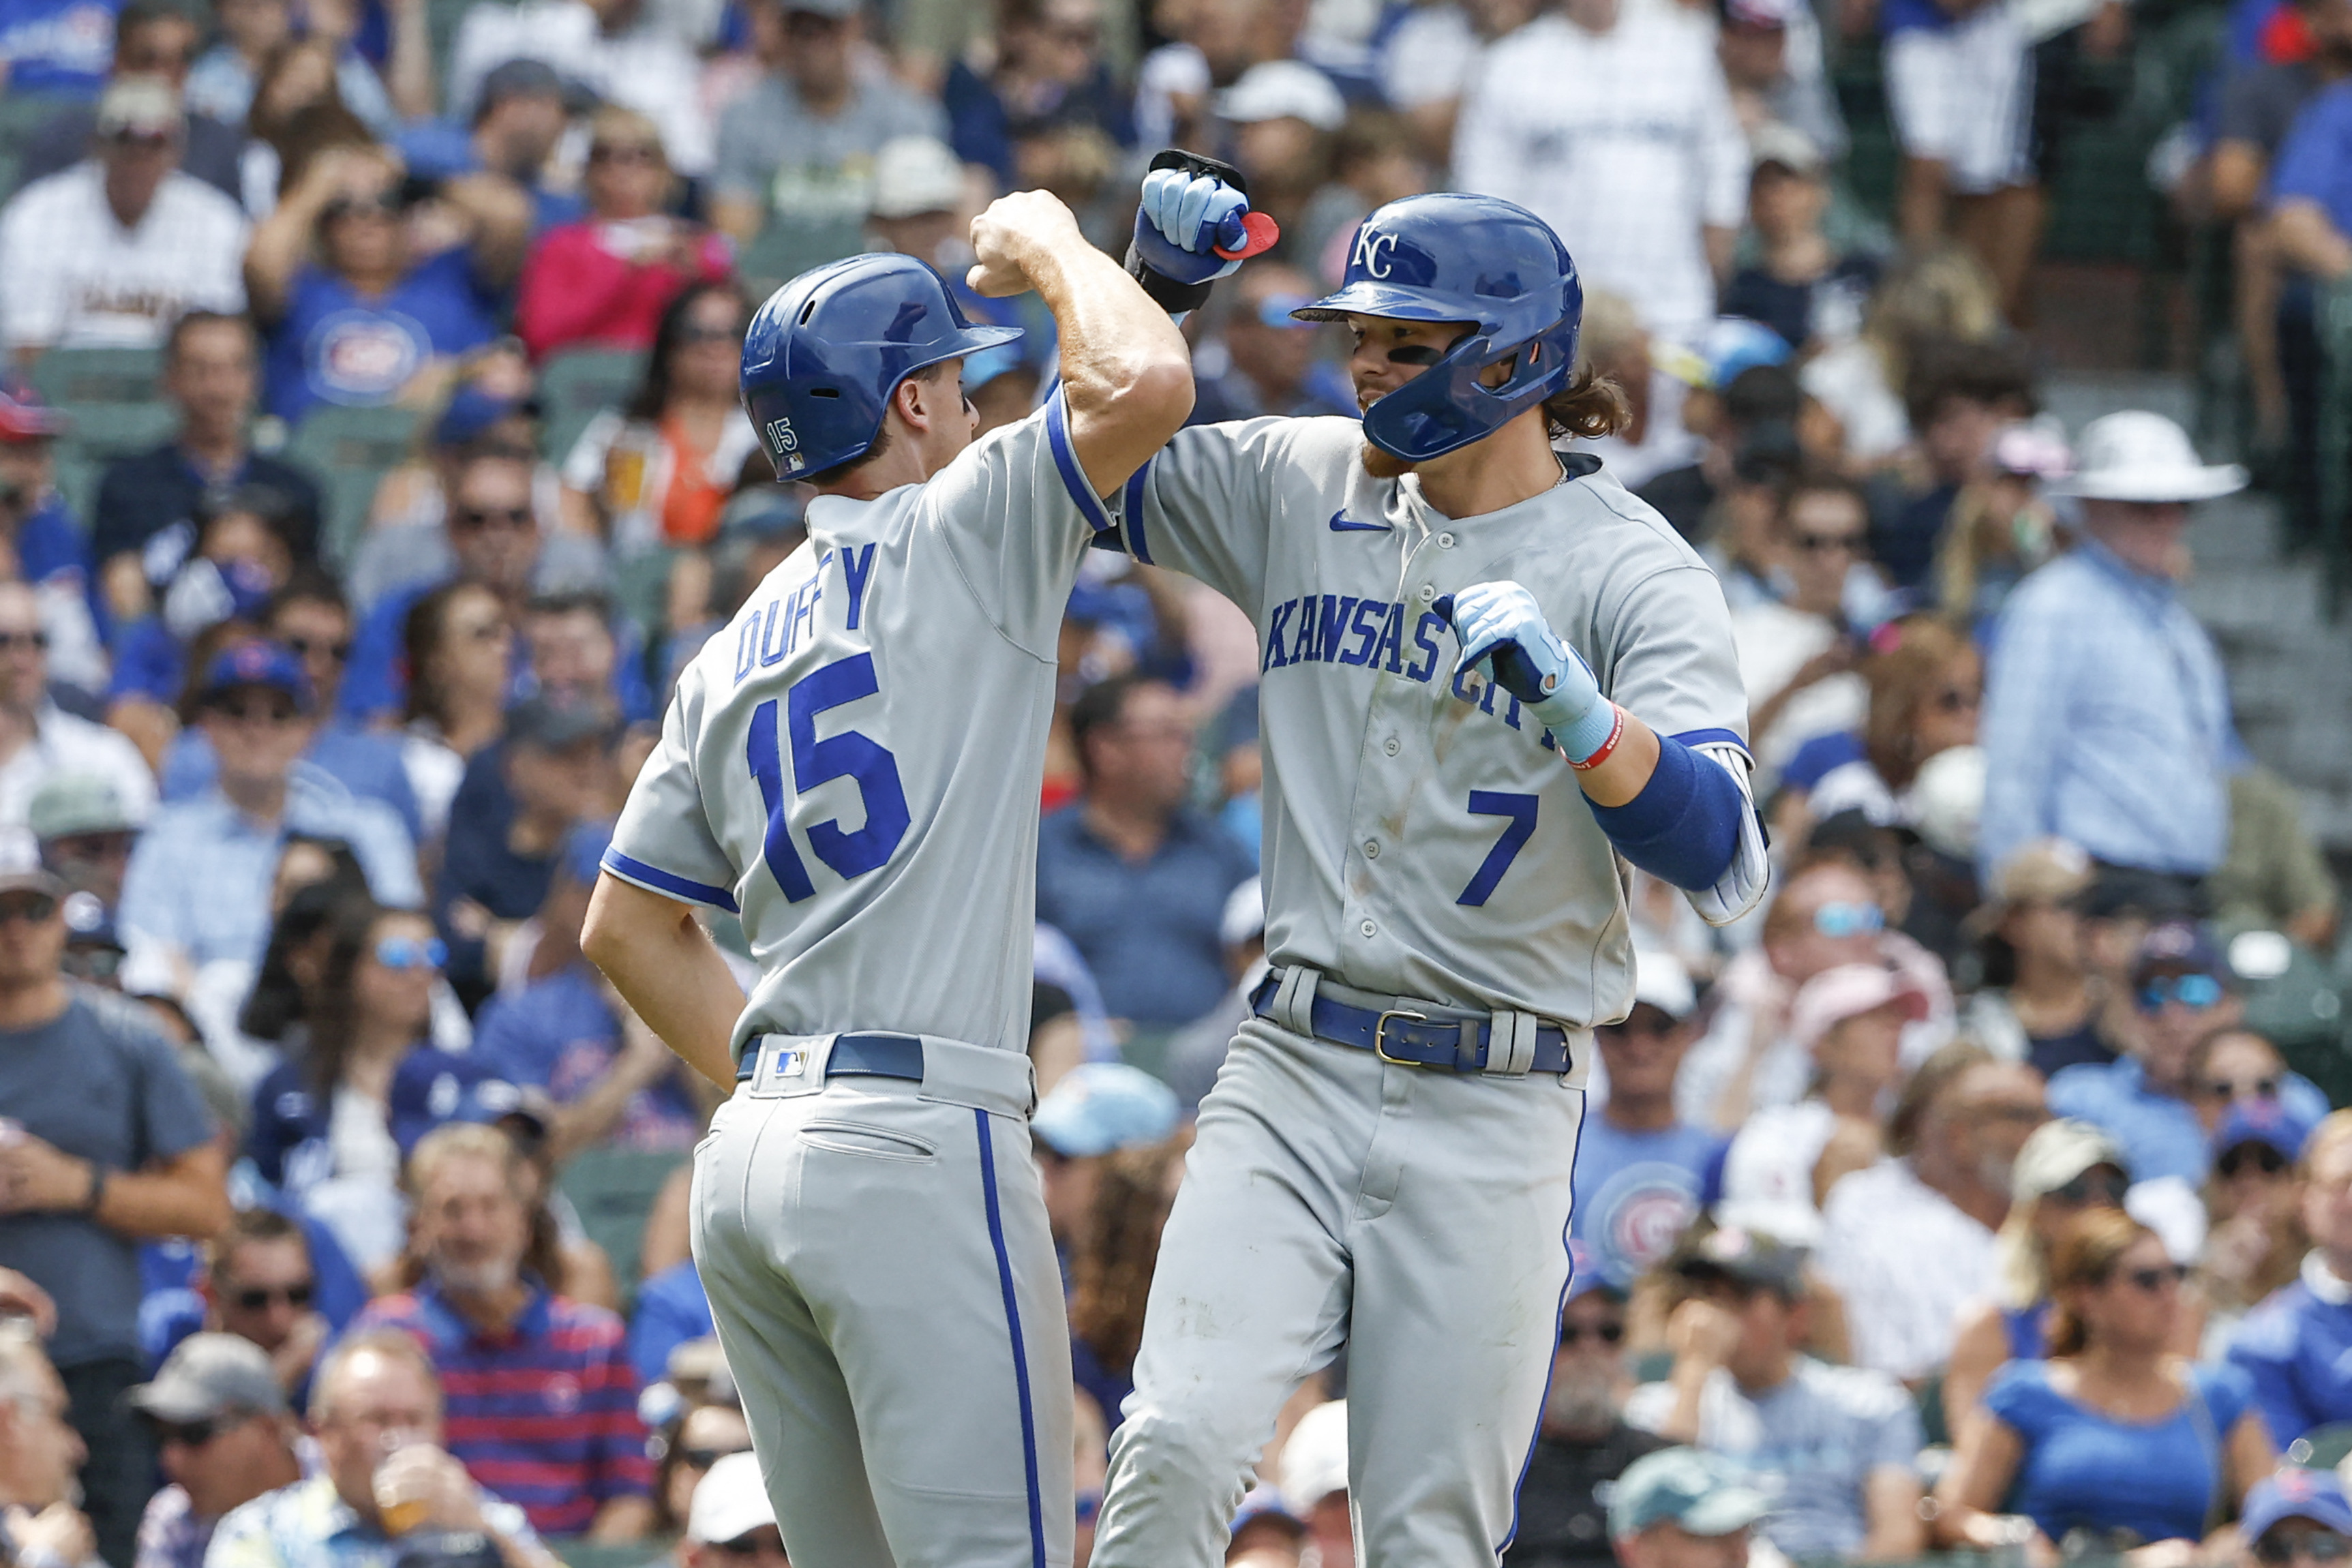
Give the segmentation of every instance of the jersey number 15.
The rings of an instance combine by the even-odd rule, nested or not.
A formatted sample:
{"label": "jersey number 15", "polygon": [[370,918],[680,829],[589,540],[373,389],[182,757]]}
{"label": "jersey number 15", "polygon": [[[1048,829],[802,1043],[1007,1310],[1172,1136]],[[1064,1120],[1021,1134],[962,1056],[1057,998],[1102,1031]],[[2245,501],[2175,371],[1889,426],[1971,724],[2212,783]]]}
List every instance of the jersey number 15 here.
{"label": "jersey number 15", "polygon": [[[894,754],[865,734],[852,731],[820,741],[814,731],[818,714],[877,693],[878,687],[871,653],[860,653],[815,669],[791,685],[785,695],[794,793],[803,795],[832,779],[846,777],[856,783],[864,804],[865,826],[846,832],[833,819],[811,824],[804,831],[810,847],[819,860],[846,880],[884,866],[906,836],[911,820]],[[767,816],[762,857],[788,901],[798,902],[814,895],[811,876],[792,837],[778,731],[778,701],[772,698],[756,708],[748,731],[747,761],[760,789]]]}

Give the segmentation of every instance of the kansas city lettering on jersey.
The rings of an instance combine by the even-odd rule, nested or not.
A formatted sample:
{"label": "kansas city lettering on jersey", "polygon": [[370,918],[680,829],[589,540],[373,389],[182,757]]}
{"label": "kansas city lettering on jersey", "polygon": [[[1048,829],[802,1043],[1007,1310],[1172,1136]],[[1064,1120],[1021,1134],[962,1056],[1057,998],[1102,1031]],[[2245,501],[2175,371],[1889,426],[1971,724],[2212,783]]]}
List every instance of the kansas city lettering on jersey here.
{"label": "kansas city lettering on jersey", "polygon": [[838,561],[845,591],[843,626],[848,630],[859,630],[865,600],[874,563],[876,546],[872,542],[839,551],[826,550],[818,556],[814,575],[746,613],[738,629],[733,679],[739,685],[755,670],[782,665],[803,641],[814,635],[816,605],[823,600],[826,571]]}
{"label": "kansas city lettering on jersey", "polygon": [[[1310,662],[1351,666],[1398,675],[1426,685],[1437,677],[1450,631],[1448,621],[1433,612],[1422,609],[1412,625],[1410,663],[1404,635],[1407,616],[1416,606],[1375,599],[1328,594],[1305,595],[1277,604],[1265,619],[1261,673]],[[1520,701],[1491,681],[1482,682],[1479,690],[1468,689],[1465,677],[1455,677],[1450,684],[1454,697],[1501,720],[1514,730],[1523,730]],[[1544,729],[1538,739],[1548,749],[1558,749],[1549,731]]]}

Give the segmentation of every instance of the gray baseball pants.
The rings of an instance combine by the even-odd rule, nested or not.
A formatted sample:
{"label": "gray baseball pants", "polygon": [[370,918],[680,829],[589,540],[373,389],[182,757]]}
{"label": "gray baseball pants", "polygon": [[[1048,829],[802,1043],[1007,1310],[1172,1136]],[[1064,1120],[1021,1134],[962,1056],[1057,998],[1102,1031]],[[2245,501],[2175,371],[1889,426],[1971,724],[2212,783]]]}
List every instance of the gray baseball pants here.
{"label": "gray baseball pants", "polygon": [[924,1037],[923,1081],[824,1074],[833,1036],[764,1038],[799,1053],[792,1067],[740,1084],[697,1152],[692,1193],[693,1251],[794,1568],[1069,1568],[1075,1539],[1071,1372],[1065,1303],[1025,1119],[1034,1095],[1024,1055]]}
{"label": "gray baseball pants", "polygon": [[1125,1420],[1116,1435],[1091,1568],[1210,1568],[1223,1562],[1229,1521],[1286,1397],[1347,1344],[1350,1493],[1359,1560],[1373,1568],[1491,1568],[1515,1526],[1515,1500],[1542,1407],[1568,1275],[1571,1173],[1583,1103],[1580,1074],[1503,1078],[1401,1067],[1253,1018],[1244,1024],[1200,1113],[1197,1139],[1163,1237]]}

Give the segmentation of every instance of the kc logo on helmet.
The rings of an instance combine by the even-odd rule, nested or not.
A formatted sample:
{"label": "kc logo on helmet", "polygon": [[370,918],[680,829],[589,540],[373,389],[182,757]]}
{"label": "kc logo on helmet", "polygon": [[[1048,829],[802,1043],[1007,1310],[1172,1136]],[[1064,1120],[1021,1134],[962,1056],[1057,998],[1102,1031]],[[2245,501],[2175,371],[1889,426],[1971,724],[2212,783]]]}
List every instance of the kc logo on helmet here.
{"label": "kc logo on helmet", "polygon": [[1376,279],[1386,279],[1391,274],[1391,261],[1397,241],[1395,235],[1372,232],[1368,226],[1359,231],[1354,252],[1349,263],[1351,269],[1360,268],[1366,277]]}

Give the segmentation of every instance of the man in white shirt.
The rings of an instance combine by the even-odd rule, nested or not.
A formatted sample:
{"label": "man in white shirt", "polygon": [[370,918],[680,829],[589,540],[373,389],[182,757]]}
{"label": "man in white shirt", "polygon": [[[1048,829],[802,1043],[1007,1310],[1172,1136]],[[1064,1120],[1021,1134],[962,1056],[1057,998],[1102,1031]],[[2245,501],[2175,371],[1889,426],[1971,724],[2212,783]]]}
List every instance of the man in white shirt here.
{"label": "man in white shirt", "polygon": [[1727,274],[1748,198],[1748,156],[1708,27],[1679,6],[1640,0],[1565,0],[1559,10],[1522,27],[1488,48],[1465,91],[1454,143],[1454,187],[1509,199],[1531,209],[1552,226],[1575,257],[1586,288],[1613,290],[1633,301],[1652,332],[1687,344],[1714,316],[1717,284]]}
{"label": "man in white shirt", "polygon": [[0,582],[0,829],[26,826],[32,798],[50,778],[72,774],[94,774],[112,785],[136,822],[143,822],[158,796],[154,778],[134,744],[122,733],[62,710],[48,696],[47,641],[39,595],[23,582]]}
{"label": "man in white shirt", "polygon": [[1959,1310],[1995,1292],[1997,1269],[1993,1237],[2010,1210],[2011,1169],[2027,1137],[2048,1118],[2041,1076],[2024,1063],[2000,1061],[1977,1044],[1960,1041],[1939,1051],[1918,1069],[1895,1111],[1887,1135],[1892,1158],[1841,1179],[1827,1194],[1817,1266],[1845,1300],[1853,1363],[1915,1383],[1950,1359]]}
{"label": "man in white shirt", "polygon": [[450,67],[449,99],[452,107],[470,111],[489,71],[510,58],[535,58],[606,100],[644,113],[658,126],[668,163],[680,174],[698,177],[709,172],[713,161],[714,126],[700,92],[700,64],[696,56],[667,26],[642,16],[642,0],[528,0],[520,5],[476,5],[467,11],[457,33]]}
{"label": "man in white shirt", "polygon": [[94,156],[22,189],[0,213],[0,342],[23,359],[50,346],[159,346],[173,319],[193,308],[236,313],[246,306],[240,270],[248,232],[245,216],[233,200],[177,168],[186,126],[177,91],[158,78],[118,77],[98,104]]}
{"label": "man in white shirt", "polygon": [[1860,489],[1841,475],[1802,475],[1782,493],[1774,529],[1774,544],[1790,587],[1786,598],[1754,603],[1733,613],[1733,632],[1749,703],[1749,732],[1761,773],[1776,775],[1803,742],[1826,733],[1859,730],[1868,706],[1868,690],[1854,667],[1863,648],[1850,630],[1844,608],[1851,573],[1868,560],[1869,507]]}

